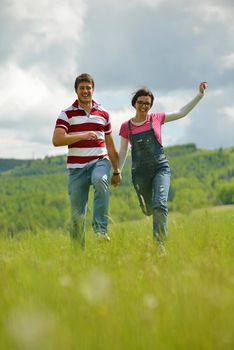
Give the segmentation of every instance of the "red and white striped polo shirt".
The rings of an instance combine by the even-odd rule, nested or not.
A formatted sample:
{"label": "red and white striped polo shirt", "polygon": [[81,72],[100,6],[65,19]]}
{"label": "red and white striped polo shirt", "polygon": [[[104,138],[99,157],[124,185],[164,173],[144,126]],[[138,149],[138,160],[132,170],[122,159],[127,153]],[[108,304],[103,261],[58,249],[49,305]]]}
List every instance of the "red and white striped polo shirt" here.
{"label": "red and white striped polo shirt", "polygon": [[108,112],[102,109],[101,106],[94,101],[92,101],[92,109],[89,114],[84,109],[78,105],[77,99],[71,106],[61,112],[56,122],[56,127],[65,129],[68,134],[75,134],[90,131],[96,132],[97,136],[97,140],[82,140],[68,146],[67,168],[81,168],[85,166],[89,163],[94,162],[101,158],[108,158],[108,155],[105,142],[105,135],[111,134],[112,130]]}

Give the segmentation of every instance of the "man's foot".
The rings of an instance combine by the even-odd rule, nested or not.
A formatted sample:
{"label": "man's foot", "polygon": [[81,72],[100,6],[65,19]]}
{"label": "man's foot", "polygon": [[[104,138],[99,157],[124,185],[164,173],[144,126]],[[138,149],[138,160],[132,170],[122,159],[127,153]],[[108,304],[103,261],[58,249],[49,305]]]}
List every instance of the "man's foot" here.
{"label": "man's foot", "polygon": [[110,238],[108,234],[106,233],[104,233],[100,232],[102,233],[97,233],[97,237],[98,241],[110,241]]}

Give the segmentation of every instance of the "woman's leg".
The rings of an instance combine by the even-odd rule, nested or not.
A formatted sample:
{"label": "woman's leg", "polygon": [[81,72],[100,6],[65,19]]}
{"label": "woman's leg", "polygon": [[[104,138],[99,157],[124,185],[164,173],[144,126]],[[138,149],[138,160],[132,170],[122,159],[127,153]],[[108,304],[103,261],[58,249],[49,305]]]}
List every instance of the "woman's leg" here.
{"label": "woman's leg", "polygon": [[168,211],[167,202],[170,184],[170,175],[171,175],[169,166],[165,166],[158,171],[154,178],[152,182],[152,196],[153,218],[153,235],[156,240],[161,244],[168,236]]}
{"label": "woman's leg", "polygon": [[153,212],[152,207],[152,180],[151,178],[147,176],[147,172],[145,173],[141,171],[135,171],[135,169],[132,173],[132,180],[138,199],[141,209],[144,214],[148,216],[152,215]]}

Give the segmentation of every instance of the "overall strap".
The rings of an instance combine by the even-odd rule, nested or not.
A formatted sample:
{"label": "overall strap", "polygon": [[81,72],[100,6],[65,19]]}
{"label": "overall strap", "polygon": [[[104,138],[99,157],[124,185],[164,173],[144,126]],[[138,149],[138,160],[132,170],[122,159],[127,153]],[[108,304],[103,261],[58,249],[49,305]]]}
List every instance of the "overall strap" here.
{"label": "overall strap", "polygon": [[132,140],[132,134],[131,123],[129,119],[128,123],[129,135],[129,140]]}
{"label": "overall strap", "polygon": [[152,130],[154,130],[153,126],[152,115],[151,113],[150,116],[150,126]]}
{"label": "overall strap", "polygon": [[[129,140],[132,140],[132,133],[131,124],[131,120],[128,121],[129,136]],[[152,114],[150,114],[150,126],[151,130],[155,131],[154,130],[152,118]]]}

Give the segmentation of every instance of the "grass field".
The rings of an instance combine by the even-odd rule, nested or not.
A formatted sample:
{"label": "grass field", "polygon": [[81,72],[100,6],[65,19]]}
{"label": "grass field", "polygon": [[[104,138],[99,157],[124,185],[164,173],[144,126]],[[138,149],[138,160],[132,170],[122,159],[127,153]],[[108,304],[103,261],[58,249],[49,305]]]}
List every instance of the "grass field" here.
{"label": "grass field", "polygon": [[152,241],[151,220],[147,218],[140,221],[110,225],[111,242],[105,244],[96,241],[94,236],[88,230],[86,253],[81,252],[78,247],[72,245],[67,233],[57,232],[26,233],[10,238],[0,235],[0,348],[4,350],[13,349],[33,350],[88,349],[127,349],[187,349],[234,349],[234,300],[234,288],[233,259],[234,207],[194,211],[191,215],[173,214],[169,215],[170,237],[167,243],[167,255],[163,256]]}

